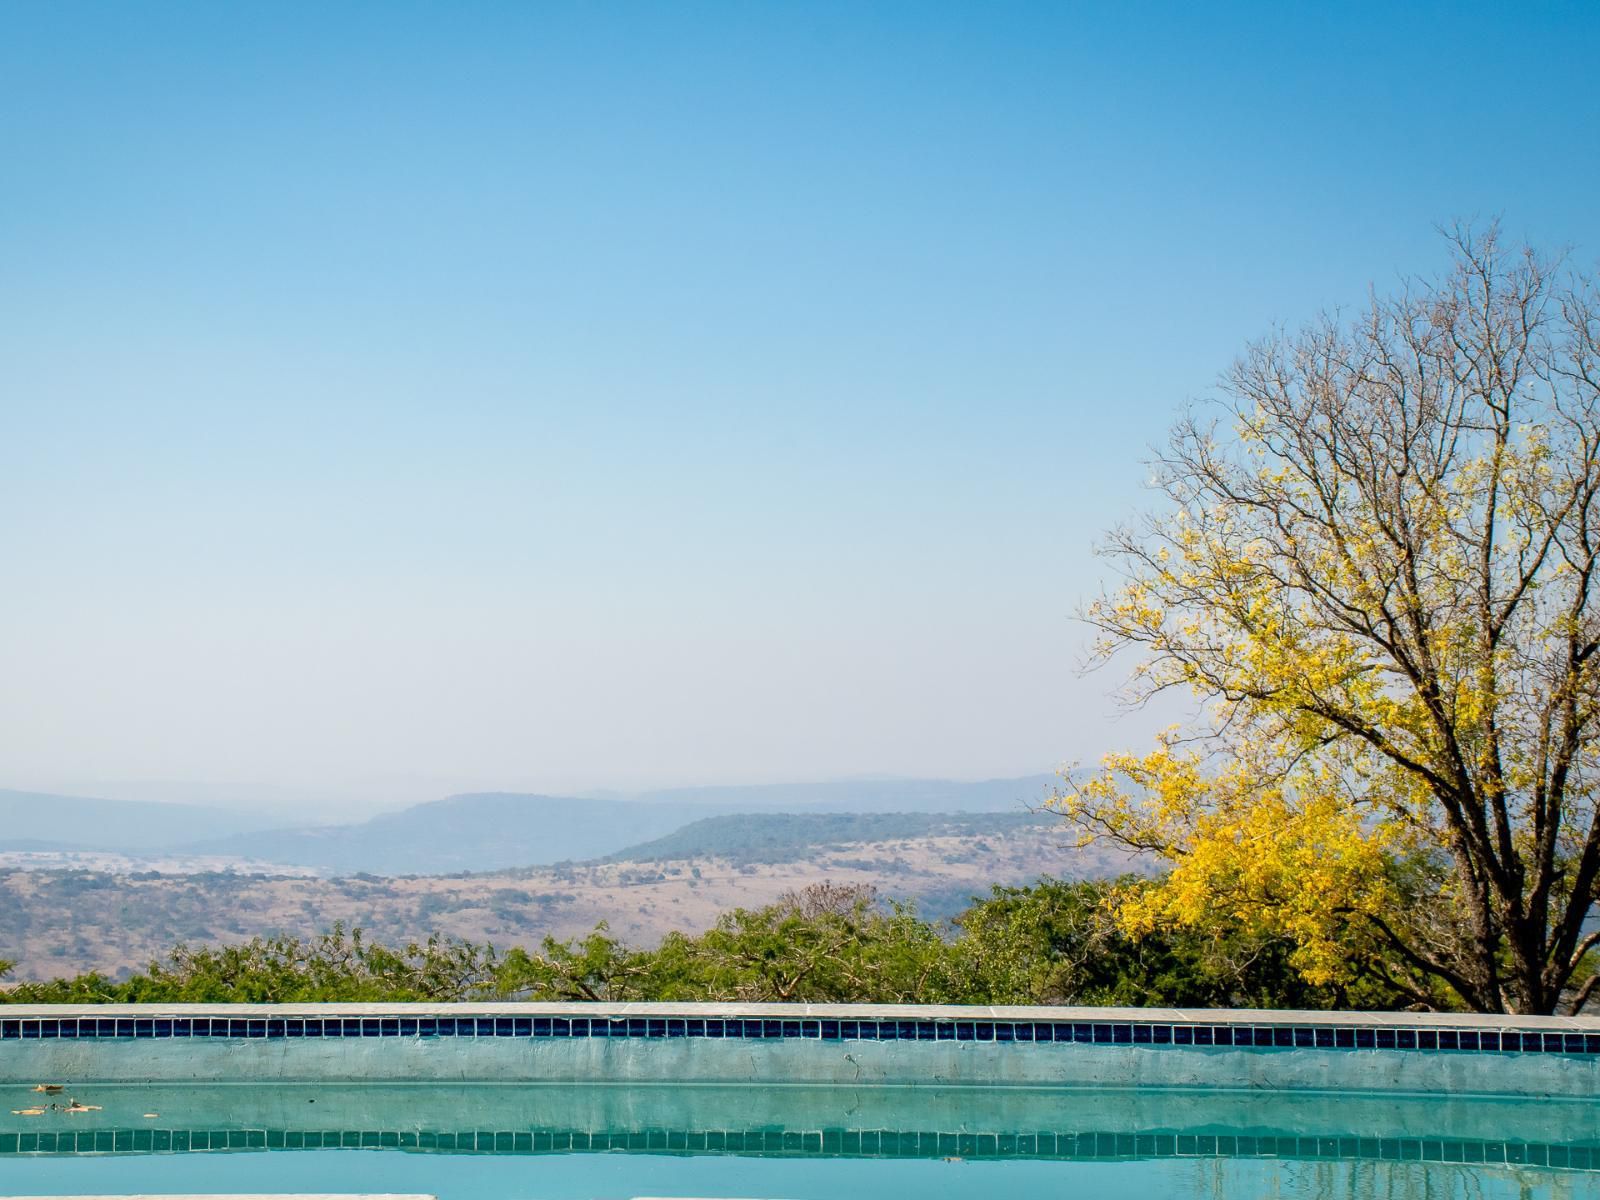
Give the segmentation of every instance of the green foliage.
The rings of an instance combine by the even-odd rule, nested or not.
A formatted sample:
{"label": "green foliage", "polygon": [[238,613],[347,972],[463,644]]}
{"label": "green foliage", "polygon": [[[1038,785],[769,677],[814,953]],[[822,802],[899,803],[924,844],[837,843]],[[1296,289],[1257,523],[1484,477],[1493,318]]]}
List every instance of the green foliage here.
{"label": "green foliage", "polygon": [[655,950],[632,950],[608,936],[603,925],[584,938],[562,942],[547,937],[536,954],[515,949],[506,954],[499,981],[508,992],[534,999],[634,1001],[914,1001],[922,996],[947,950],[936,929],[902,905],[879,905],[870,889],[820,883],[761,909],[737,909],[723,915],[712,929],[698,936],[671,933]]}
{"label": "green foliage", "polygon": [[248,1003],[406,1001],[456,1001],[496,996],[497,955],[493,948],[436,936],[396,949],[365,940],[359,930],[349,932],[337,924],[331,932],[310,941],[282,936],[257,938],[240,945],[192,949],[182,944],[143,973],[118,982],[93,973],[41,983],[20,983],[6,990],[4,999],[18,1003]]}
{"label": "green foliage", "polygon": [[933,926],[919,920],[908,906],[877,904],[870,889],[838,887],[824,884],[785,897],[776,904],[759,910],[740,909],[724,915],[710,931],[696,938],[671,935],[657,952],[659,970],[655,980],[659,999],[679,1000],[706,998],[746,1001],[870,1002],[915,1002],[925,995],[947,949]]}
{"label": "green foliage", "polygon": [[0,999],[14,1002],[119,1003],[489,1000],[998,1003],[1381,1008],[1395,1005],[1398,995],[1370,981],[1353,988],[1312,987],[1289,962],[1292,945],[1227,922],[1133,937],[1115,920],[1109,898],[1147,881],[1070,883],[1047,878],[1030,887],[996,888],[943,927],[922,919],[908,906],[881,902],[869,888],[818,883],[760,909],[733,909],[702,935],[671,934],[656,949],[633,948],[611,937],[603,923],[585,937],[498,952],[491,946],[437,937],[392,949],[338,926],[319,939],[257,938],[242,945],[193,949],[181,945],[146,971],[119,982],[94,974],[0,989]]}
{"label": "green foliage", "polygon": [[1074,883],[1046,878],[1029,887],[998,887],[955,919],[961,934],[950,944],[948,992],[952,999],[987,1003],[1294,1008],[1394,1008],[1400,995],[1368,979],[1348,988],[1310,986],[1289,961],[1294,944],[1287,938],[1265,935],[1221,918],[1203,927],[1162,930],[1134,937],[1115,918],[1110,899],[1153,884],[1145,879]]}

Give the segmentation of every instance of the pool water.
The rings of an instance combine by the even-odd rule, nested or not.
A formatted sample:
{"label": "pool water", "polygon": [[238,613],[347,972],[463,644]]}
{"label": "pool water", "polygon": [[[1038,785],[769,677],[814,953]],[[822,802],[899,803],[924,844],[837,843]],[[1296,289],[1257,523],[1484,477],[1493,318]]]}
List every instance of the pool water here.
{"label": "pool water", "polygon": [[449,1200],[592,1200],[633,1197],[934,1198],[1123,1197],[1267,1197],[1335,1199],[1600,1197],[1600,1106],[1593,1101],[1231,1091],[651,1085],[324,1084],[76,1085],[50,1095],[12,1084],[0,1088],[0,1195],[162,1192],[424,1192]]}

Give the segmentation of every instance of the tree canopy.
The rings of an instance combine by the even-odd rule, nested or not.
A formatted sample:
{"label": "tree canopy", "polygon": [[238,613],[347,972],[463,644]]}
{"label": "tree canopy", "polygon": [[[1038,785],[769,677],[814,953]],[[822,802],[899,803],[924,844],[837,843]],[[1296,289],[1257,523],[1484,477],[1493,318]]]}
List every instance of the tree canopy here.
{"label": "tree canopy", "polygon": [[1600,741],[1600,507],[1600,293],[1593,278],[1527,248],[1509,248],[1495,228],[1451,230],[1452,268],[1438,279],[1409,281],[1347,321],[1336,314],[1251,344],[1223,379],[1220,398],[1182,418],[1155,463],[1161,510],[1112,533],[1105,548],[1124,580],[1088,609],[1102,660],[1134,651],[1133,698],[1186,688],[1203,701],[1204,717],[1168,732],[1149,753],[1110,755],[1096,774],[1070,776],[1054,803],[1086,832],[1154,853],[1172,867],[1161,886],[1129,892],[1119,910],[1129,932],[1198,925],[1220,914],[1293,940],[1293,964],[1311,984],[1349,984],[1366,975],[1422,1006],[1532,1013],[1581,1008],[1597,986],[1590,953],[1600,935],[1587,927],[1600,879],[1596,767]]}
{"label": "tree canopy", "polygon": [[1119,926],[1106,902],[1109,895],[1150,886],[1143,880],[1069,882],[1047,879],[1027,887],[996,887],[990,896],[976,900],[950,925],[934,924],[857,886],[818,883],[761,908],[733,910],[704,934],[675,934],[653,949],[627,946],[599,927],[584,937],[507,950],[440,937],[391,948],[339,927],[318,938],[258,937],[240,945],[176,949],[143,971],[118,981],[94,974],[0,987],[0,1003],[110,1003],[535,1000],[606,1001],[724,1001],[1162,1004],[1315,1008],[1392,1005],[1396,993],[1311,985],[1290,966],[1291,940],[1230,921],[1133,937]]}

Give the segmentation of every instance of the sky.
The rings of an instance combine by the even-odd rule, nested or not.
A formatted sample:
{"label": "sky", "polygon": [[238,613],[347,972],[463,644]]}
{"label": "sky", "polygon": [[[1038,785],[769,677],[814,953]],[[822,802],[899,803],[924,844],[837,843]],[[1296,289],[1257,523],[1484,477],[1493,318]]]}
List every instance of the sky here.
{"label": "sky", "polygon": [[0,3],[0,785],[353,811],[472,789],[569,791],[890,775],[978,778],[1027,774],[1144,743],[1160,715],[1122,710],[1114,672],[1081,672],[1087,633],[1074,614],[1108,579],[1096,538],[1145,505],[1148,449],[1251,339],[1442,266],[1439,222],[1500,215],[1509,234],[1600,259],[1600,7],[1587,3],[1406,4],[718,3]]}

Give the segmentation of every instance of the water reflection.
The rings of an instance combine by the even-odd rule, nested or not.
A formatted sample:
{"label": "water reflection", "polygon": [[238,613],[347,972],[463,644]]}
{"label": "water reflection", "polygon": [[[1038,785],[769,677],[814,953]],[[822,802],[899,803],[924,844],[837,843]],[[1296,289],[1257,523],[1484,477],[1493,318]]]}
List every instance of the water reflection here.
{"label": "water reflection", "polygon": [[[1190,1091],[883,1088],[495,1085],[202,1085],[193,1087],[68,1084],[59,1105],[29,1117],[39,1097],[24,1087],[6,1087],[0,1117],[0,1155],[125,1154],[353,1149],[492,1155],[622,1151],[655,1154],[991,1160],[1292,1159],[1343,1163],[1406,1162],[1507,1165],[1565,1172],[1600,1172],[1600,1125],[1594,1104],[1574,1101]],[[90,1111],[69,1112],[66,1099]]]}

